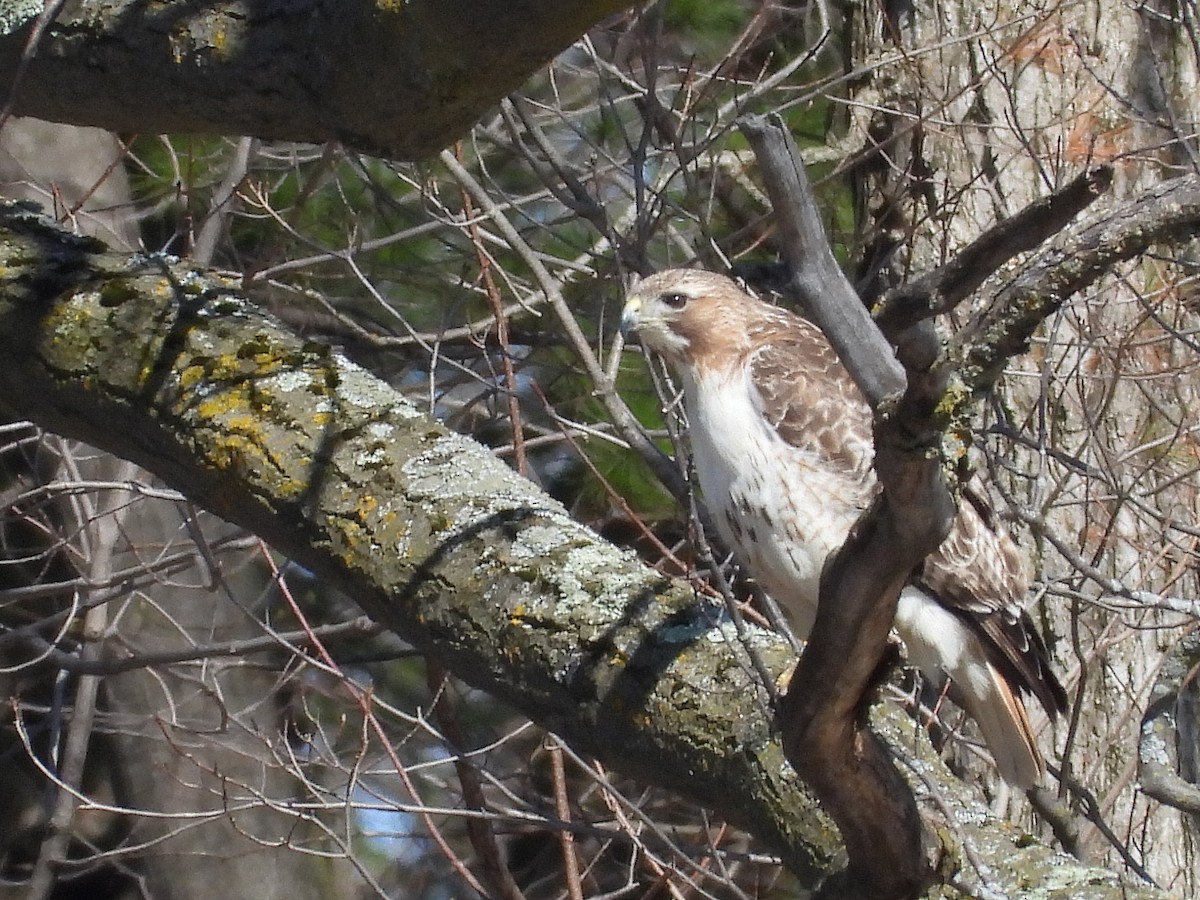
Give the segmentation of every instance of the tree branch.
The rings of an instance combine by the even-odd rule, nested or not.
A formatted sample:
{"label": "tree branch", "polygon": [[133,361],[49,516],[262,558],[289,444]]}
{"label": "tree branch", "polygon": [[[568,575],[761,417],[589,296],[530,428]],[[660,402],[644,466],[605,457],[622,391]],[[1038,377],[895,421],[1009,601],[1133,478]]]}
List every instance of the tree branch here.
{"label": "tree branch", "polygon": [[[119,0],[102,4],[71,4],[45,31],[11,102],[13,113],[131,133],[201,132],[320,143],[334,139],[379,156],[414,159],[430,156],[465,132],[481,115],[601,19],[630,5],[628,0],[576,0],[555,4],[552,14],[533,0],[409,0],[400,4],[350,0],[331,4],[308,0],[283,4],[145,3],[140,0]],[[25,4],[0,16],[0,82],[12,85],[41,4]]]}
{"label": "tree branch", "polygon": [[886,401],[898,398],[905,385],[903,369],[838,265],[827,240],[800,155],[780,116],[746,116],[739,125],[753,148],[774,210],[775,220],[783,236],[783,250],[789,270],[790,286],[813,321],[822,329],[873,408]]}
{"label": "tree branch", "polygon": [[984,305],[986,312],[956,336],[947,356],[960,370],[961,382],[976,395],[989,389],[1009,359],[1027,349],[1030,338],[1041,322],[1064,304],[1070,297],[1101,279],[1116,263],[1138,256],[1154,244],[1190,240],[1200,229],[1200,176],[1190,175],[1157,183],[1137,197],[1066,228],[1019,276],[997,289]]}
{"label": "tree branch", "polygon": [[[228,282],[168,258],[109,255],[98,242],[71,236],[18,207],[3,206],[0,217],[0,405],[55,431],[84,439],[143,465],[212,511],[253,531],[350,596],[372,616],[470,683],[497,696],[606,764],[706,804],[757,834],[809,886],[829,870],[841,852],[823,816],[786,761],[756,677],[726,642],[733,638],[686,585],[664,579],[569,518],[562,508],[473,442],[449,432],[396,393],[326,347],[298,339],[235,293]],[[936,776],[977,855],[1015,894],[1064,881],[1061,860],[1048,849],[1014,834],[968,797],[922,741],[920,767]],[[1160,897],[1108,871],[1078,867],[1077,880],[1096,897]],[[776,634],[751,628],[751,638],[773,672],[781,671],[791,651]],[[911,724],[893,711],[874,720],[891,741],[913,745]]]}
{"label": "tree branch", "polygon": [[[838,851],[799,779],[786,764],[756,676],[726,644],[734,633],[688,585],[664,578],[571,519],[563,508],[474,442],[453,433],[329,348],[294,336],[234,292],[230,283],[165,257],[127,257],[106,253],[98,241],[75,237],[10,204],[0,214],[0,405],[53,431],[82,439],[139,463],[217,515],[249,529],[358,602],[367,613],[466,681],[497,696],[607,764],[701,801],[757,833],[802,878],[813,881]],[[782,638],[755,629],[753,641],[776,676],[792,654]]]}
{"label": "tree branch", "polygon": [[875,309],[874,319],[884,334],[892,337],[922,320],[949,311],[972,293],[1002,266],[1019,254],[1033,249],[1060,232],[1076,215],[1106,192],[1111,185],[1113,172],[1111,166],[1100,166],[1086,171],[1058,190],[1036,201],[1009,218],[997,223],[961,250],[947,263],[921,277],[886,292]]}
{"label": "tree branch", "polygon": [[1197,669],[1200,664],[1200,635],[1193,631],[1178,644],[1164,662],[1142,720],[1138,758],[1139,778],[1142,790],[1146,795],[1193,817],[1193,821],[1200,819],[1200,787],[1181,776],[1181,759],[1196,755],[1196,747],[1181,749],[1179,745],[1195,735],[1194,722],[1186,722],[1188,702],[1194,707],[1195,684]]}

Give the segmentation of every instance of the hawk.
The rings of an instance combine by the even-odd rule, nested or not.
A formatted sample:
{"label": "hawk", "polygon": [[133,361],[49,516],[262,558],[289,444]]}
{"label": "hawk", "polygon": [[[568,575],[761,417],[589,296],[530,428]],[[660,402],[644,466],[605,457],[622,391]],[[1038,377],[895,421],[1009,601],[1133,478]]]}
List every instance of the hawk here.
{"label": "hawk", "polygon": [[[782,606],[801,636],[807,635],[815,618],[821,569],[879,490],[873,467],[872,411],[820,330],[799,316],[752,298],[723,276],[697,270],[668,270],[644,279],[631,291],[623,310],[622,329],[665,358],[682,382],[695,474],[720,536],[759,585]],[[984,497],[968,485],[948,537],[913,573],[899,599],[895,627],[912,662],[937,685],[949,678],[953,695],[977,722],[1004,779],[1017,787],[1032,787],[1045,772],[1024,703],[1026,695],[1036,697],[1052,717],[1066,708],[1066,693],[1050,669],[1045,646],[1021,605],[1028,587],[1016,546],[1001,529]]]}

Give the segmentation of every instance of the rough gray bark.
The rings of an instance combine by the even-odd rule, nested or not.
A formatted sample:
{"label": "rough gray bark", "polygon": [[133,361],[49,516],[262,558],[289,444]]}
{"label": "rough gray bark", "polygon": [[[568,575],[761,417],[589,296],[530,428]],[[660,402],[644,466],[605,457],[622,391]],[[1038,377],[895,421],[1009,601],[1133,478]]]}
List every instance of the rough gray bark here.
{"label": "rough gray bark", "polygon": [[0,5],[0,82],[8,86],[12,112],[46,119],[134,133],[201,132],[320,143],[334,139],[379,156],[415,159],[429,156],[462,135],[475,120],[599,20],[629,5],[628,0],[575,0],[550,6],[536,2],[411,0],[399,3],[346,0],[339,2],[181,2],[149,4],[135,0],[68,5],[43,34],[23,75],[17,77],[41,3],[1,0]]}
{"label": "rough gray bark", "polygon": [[[95,241],[69,236],[24,211],[8,208],[0,232],[0,404],[51,429],[83,438],[144,465],[218,514],[253,530],[357,600],[364,609],[468,681],[495,694],[611,766],[689,796],[752,830],[810,886],[834,867],[840,844],[787,762],[752,669],[722,625],[686,585],[670,582],[599,539],[477,445],[445,429],[382,384],[323,346],[302,342],[240,298],[226,282],[168,259],[110,255]],[[947,847],[942,876],[966,864],[954,845],[967,839],[994,887],[1020,893],[1041,886],[1046,896],[1147,897],[1160,895],[1101,870],[1063,866],[1062,858],[986,815],[937,763],[926,756],[915,781]],[[790,652],[777,636],[756,630],[752,637],[773,671],[781,670]],[[885,721],[877,724],[890,740],[913,744],[912,735]]]}

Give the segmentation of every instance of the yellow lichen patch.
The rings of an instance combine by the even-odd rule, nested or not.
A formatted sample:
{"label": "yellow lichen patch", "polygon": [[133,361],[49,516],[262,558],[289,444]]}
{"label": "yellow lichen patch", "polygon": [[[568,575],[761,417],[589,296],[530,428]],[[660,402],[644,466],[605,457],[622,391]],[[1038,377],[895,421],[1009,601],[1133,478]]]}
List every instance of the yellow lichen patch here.
{"label": "yellow lichen patch", "polygon": [[244,411],[248,405],[244,391],[224,391],[207,397],[196,406],[196,412],[203,420],[218,420],[233,412],[239,412],[245,417]]}
{"label": "yellow lichen patch", "polygon": [[527,614],[527,608],[525,604],[518,604],[508,616],[509,623],[513,625],[522,625]]}
{"label": "yellow lichen patch", "polygon": [[216,436],[211,445],[208,456],[213,465],[223,470],[242,473],[250,470],[255,462],[260,464],[268,459],[259,446],[242,434],[222,432]]}
{"label": "yellow lichen patch", "polygon": [[241,369],[245,372],[245,362],[247,359],[251,362],[253,370],[264,375],[273,373],[279,369],[283,362],[276,354],[264,351],[258,351],[248,357],[243,357],[243,362]]}
{"label": "yellow lichen patch", "polygon": [[63,328],[70,328],[77,327],[80,322],[90,320],[93,314],[91,306],[91,302],[95,297],[94,291],[75,294],[64,302],[51,305],[47,310],[47,322],[51,330],[56,332]]}
{"label": "yellow lichen patch", "polygon": [[259,431],[259,421],[252,416],[244,413],[243,415],[233,416],[226,420],[225,427],[232,431],[248,434],[253,434]]}
{"label": "yellow lichen patch", "polygon": [[[243,388],[212,394],[195,405],[195,412],[214,434],[210,456],[213,463],[223,469],[244,472],[267,465],[272,469],[283,473],[285,468],[271,451],[269,440],[264,429],[268,426],[261,417],[252,412],[253,406],[247,390]],[[304,490],[302,484],[290,482],[274,486],[283,496]]]}
{"label": "yellow lichen patch", "polygon": [[[288,363],[283,354],[275,348],[264,345],[261,337],[253,338],[232,351],[213,356],[199,355],[192,358],[181,370],[180,385],[186,389],[196,386],[203,380],[218,386],[226,382],[243,382],[249,377],[264,379],[275,374]],[[266,394],[265,388],[261,393]]]}
{"label": "yellow lichen patch", "polygon": [[371,558],[370,531],[349,517],[332,517],[329,521],[330,548],[347,568],[354,570],[361,569]]}
{"label": "yellow lichen patch", "polygon": [[50,336],[50,347],[55,348],[75,343],[78,339],[81,325],[90,317],[87,312],[72,304],[55,304],[49,308],[46,316],[44,332]]}
{"label": "yellow lichen patch", "polygon": [[359,520],[365,522],[375,510],[378,506],[378,501],[374,496],[368,495],[359,496],[356,512]]}

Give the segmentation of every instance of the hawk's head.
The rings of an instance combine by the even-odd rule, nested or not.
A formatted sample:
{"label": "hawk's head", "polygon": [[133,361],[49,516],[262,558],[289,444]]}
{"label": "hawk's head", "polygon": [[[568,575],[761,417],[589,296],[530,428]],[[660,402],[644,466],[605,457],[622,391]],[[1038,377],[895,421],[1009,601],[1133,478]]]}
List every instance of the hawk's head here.
{"label": "hawk's head", "polygon": [[661,272],[639,281],[631,290],[624,305],[620,328],[624,334],[636,333],[642,344],[678,364],[693,364],[713,354],[728,354],[744,349],[749,344],[748,324],[759,312],[761,304],[746,294],[731,280],[723,276],[699,270],[672,269]]}

